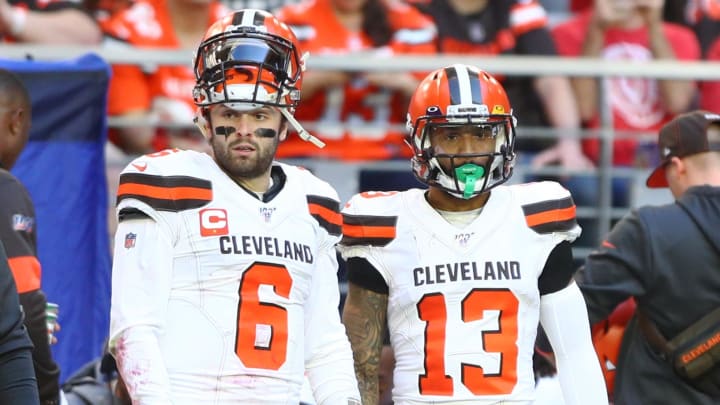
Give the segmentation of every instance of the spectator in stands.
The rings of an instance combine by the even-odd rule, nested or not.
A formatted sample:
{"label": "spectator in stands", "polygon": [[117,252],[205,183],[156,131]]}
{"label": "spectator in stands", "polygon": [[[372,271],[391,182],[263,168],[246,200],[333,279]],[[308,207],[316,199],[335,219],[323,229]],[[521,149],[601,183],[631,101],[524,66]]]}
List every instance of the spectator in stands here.
{"label": "spectator in stands", "polygon": [[[410,98],[423,73],[389,72],[355,73],[338,71],[309,70],[305,75],[303,85],[303,103],[295,114],[299,120],[316,124],[313,132],[328,145],[321,151],[293,136],[282,143],[278,152],[281,157],[323,156],[346,159],[384,159],[407,155],[411,152],[404,144],[406,109]],[[416,10],[402,3],[383,0],[308,0],[300,4],[288,6],[278,11],[278,18],[288,24],[295,31],[303,50],[314,55],[350,55],[363,52],[382,57],[389,57],[395,54],[435,53],[434,42],[436,31],[432,22]],[[401,127],[393,129],[392,124]]]}
{"label": "spectator in stands", "polygon": [[32,343],[23,324],[23,314],[21,309],[15,284],[7,262],[7,257],[1,241],[0,244],[0,404],[34,405],[39,403],[36,380],[34,375],[31,355]]}
{"label": "spectator in stands", "polygon": [[698,38],[703,55],[706,55],[714,42],[720,35],[720,0],[687,0],[685,10],[683,17],[683,22],[694,30]]}
{"label": "spectator in stands", "polygon": [[34,347],[32,354],[42,404],[57,404],[59,400],[59,379],[60,371],[52,356],[46,323],[46,312],[47,300],[41,288],[41,265],[37,258],[35,213],[33,204],[27,191],[19,181],[9,171],[13,166],[28,140],[31,118],[31,103],[27,89],[17,76],[9,71],[0,68],[0,239],[7,251],[9,265],[14,277],[24,314],[24,323],[27,328]]}
{"label": "spectator in stands", "polygon": [[222,0],[223,3],[227,5],[229,9],[236,10],[249,8],[252,9],[262,9],[267,11],[274,12],[286,5],[299,3],[301,0]]}
{"label": "spectator in stands", "polygon": [[[579,56],[623,61],[659,59],[698,60],[700,56],[699,44],[692,31],[684,27],[662,21],[663,0],[595,0],[594,7],[555,27],[552,31],[561,56]],[[621,131],[654,132],[675,115],[689,109],[696,93],[696,86],[692,81],[646,79],[640,78],[611,78],[609,82],[609,97],[613,114],[614,129]],[[572,79],[582,120],[590,128],[599,128],[598,79],[581,77]],[[637,139],[615,139],[614,160],[615,165],[633,166],[636,162]],[[597,162],[599,154],[599,141],[589,140],[583,144],[585,153]]]}
{"label": "spectator in stands", "polygon": [[[557,53],[547,24],[547,16],[543,7],[535,0],[528,1],[450,0],[411,0],[413,4],[434,20],[438,30],[438,47],[440,52],[485,55],[520,55],[553,56]],[[514,106],[516,115],[523,117],[520,128],[527,127],[550,126],[558,129],[560,137],[556,145],[548,149],[555,142],[551,140],[535,140],[524,137],[518,137],[518,149],[534,153],[547,149],[534,157],[533,163],[536,167],[555,161],[570,169],[585,169],[593,166],[581,152],[579,140],[576,136],[580,123],[572,89],[567,78],[560,76],[539,76],[531,78],[509,77],[503,79],[503,83]]]}
{"label": "spectator in stands", "polygon": [[[192,99],[192,90],[196,81],[192,68],[189,64],[164,66],[122,65],[113,65],[113,76],[110,83],[108,108],[110,116],[128,118],[149,119],[156,123],[188,127],[175,130],[168,128],[161,130],[149,126],[124,128],[112,132],[109,137],[124,151],[131,154],[141,154],[169,147],[187,148],[208,151],[207,144],[192,125],[192,118],[195,114],[195,106]],[[129,49],[153,48],[180,49],[194,48],[212,22],[227,14],[228,9],[217,0],[136,0],[130,8],[122,9],[101,23],[106,37],[105,46]]]}
{"label": "spectator in stands", "polygon": [[64,44],[78,44],[87,45],[98,44],[101,39],[100,29],[93,19],[74,0],[0,0],[0,41]]}
{"label": "spectator in stands", "polygon": [[112,16],[119,13],[123,10],[128,8],[133,5],[134,0],[83,0],[83,4],[86,9],[95,19],[100,24],[101,24]]}
{"label": "spectator in stands", "polygon": [[[614,61],[642,61],[656,59],[698,60],[700,56],[699,45],[693,32],[684,26],[662,22],[663,0],[596,0],[593,6],[554,28],[553,33],[559,54],[563,56],[597,58]],[[612,164],[616,167],[649,167],[657,158],[655,142],[639,139],[643,134],[650,135],[675,115],[689,109],[697,93],[695,84],[691,81],[617,77],[600,80],[595,77],[571,78],[584,128],[596,129],[600,127],[599,90],[601,83],[605,83],[615,134]],[[596,176],[577,175],[565,180],[564,184],[570,189],[578,206],[598,206],[600,187]],[[618,176],[611,179],[611,198],[613,207],[627,207],[630,203],[632,178]],[[597,219],[584,219],[582,223],[584,240],[593,245],[599,242]],[[600,158],[600,140],[595,138],[586,138],[582,140],[583,152],[597,164]]]}

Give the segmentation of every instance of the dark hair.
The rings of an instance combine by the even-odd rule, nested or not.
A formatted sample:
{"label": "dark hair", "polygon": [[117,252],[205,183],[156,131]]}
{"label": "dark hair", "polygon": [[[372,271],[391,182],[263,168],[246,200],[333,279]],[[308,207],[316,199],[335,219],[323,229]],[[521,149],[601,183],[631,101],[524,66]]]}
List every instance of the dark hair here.
{"label": "dark hair", "polygon": [[13,98],[17,98],[25,107],[30,105],[30,98],[28,90],[19,77],[14,73],[8,70],[0,68],[0,97],[4,94],[10,95]]}
{"label": "dark hair", "polygon": [[388,44],[393,37],[393,31],[388,18],[388,11],[386,6],[384,0],[368,0],[363,9],[364,18],[362,27],[364,32],[371,40],[374,47],[380,47]]}

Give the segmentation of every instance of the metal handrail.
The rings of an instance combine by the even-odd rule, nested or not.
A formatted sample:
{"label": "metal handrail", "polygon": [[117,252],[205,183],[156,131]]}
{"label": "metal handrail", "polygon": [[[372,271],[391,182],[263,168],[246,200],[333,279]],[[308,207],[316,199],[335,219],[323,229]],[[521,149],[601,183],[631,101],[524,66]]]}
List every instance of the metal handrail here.
{"label": "metal handrail", "polygon": [[[689,80],[720,80],[720,62],[664,60],[632,61],[611,61],[598,58],[541,57],[537,56],[492,56],[457,54],[419,55],[394,55],[390,57],[363,52],[346,55],[312,55],[308,61],[309,69],[380,72],[402,71],[429,71],[459,62],[480,66],[487,71],[508,76],[532,76],[559,75],[575,77],[596,77],[604,84],[606,78],[617,77]],[[190,49],[171,50],[163,49],[135,49],[107,46],[93,47],[19,44],[1,44],[0,49],[0,58],[47,60],[63,60],[91,53],[95,53],[110,63],[121,64],[134,64],[146,67],[161,65],[190,65],[194,51]],[[598,169],[600,196],[598,217],[599,223],[599,238],[608,231],[612,216],[611,197],[613,139],[619,134],[613,129],[612,112],[609,106],[607,86],[599,85],[601,127],[594,134],[601,139],[601,151]],[[547,138],[556,137],[558,133],[550,130],[545,133],[528,128],[528,136],[534,132],[537,137]],[[109,122],[111,126],[131,126],[139,124],[112,118]],[[544,168],[537,173],[544,173],[553,168]],[[165,125],[154,121],[143,124]],[[589,132],[582,132],[580,136],[588,136]]]}

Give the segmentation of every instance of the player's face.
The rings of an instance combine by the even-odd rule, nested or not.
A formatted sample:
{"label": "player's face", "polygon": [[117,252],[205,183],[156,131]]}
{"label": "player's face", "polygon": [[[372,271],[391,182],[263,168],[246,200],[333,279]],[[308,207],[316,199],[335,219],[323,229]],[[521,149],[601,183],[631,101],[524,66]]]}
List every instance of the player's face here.
{"label": "player's face", "polygon": [[455,168],[467,163],[471,163],[485,167],[495,150],[497,135],[497,131],[501,130],[501,126],[485,125],[478,126],[474,125],[467,126],[441,126],[430,128],[430,141],[435,155],[455,155],[486,154],[489,156],[468,156],[456,157],[452,160],[448,157],[439,157],[438,160],[445,173],[453,173]]}
{"label": "player's face", "polygon": [[226,172],[235,178],[252,179],[259,177],[268,172],[276,153],[280,139],[284,139],[288,127],[283,123],[281,114],[276,108],[264,107],[246,111],[238,111],[223,105],[218,105],[210,108],[210,123],[212,127],[212,135],[210,139],[210,144],[213,150],[215,159]]}

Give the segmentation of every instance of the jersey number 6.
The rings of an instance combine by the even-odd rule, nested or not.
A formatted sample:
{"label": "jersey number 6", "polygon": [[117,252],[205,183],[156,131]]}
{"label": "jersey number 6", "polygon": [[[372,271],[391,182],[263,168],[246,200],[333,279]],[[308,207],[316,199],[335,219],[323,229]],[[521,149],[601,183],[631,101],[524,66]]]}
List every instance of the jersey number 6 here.
{"label": "jersey number 6", "polygon": [[[518,350],[516,344],[518,333],[517,321],[518,309],[518,300],[509,289],[472,289],[461,302],[461,318],[464,323],[483,319],[485,311],[498,311],[498,327],[492,330],[482,330],[480,346],[488,353],[500,353],[499,372],[492,374],[486,373],[481,366],[461,363],[461,379],[464,386],[475,395],[495,395],[510,394],[517,383],[517,362]],[[453,396],[453,378],[446,374],[445,359],[447,308],[444,296],[440,292],[423,295],[417,305],[419,318],[426,322],[425,333],[425,374],[419,376],[419,391],[421,395]],[[468,339],[477,339],[468,335]]]}
{"label": "jersey number 6", "polygon": [[235,352],[245,366],[255,368],[278,370],[286,361],[288,335],[288,322],[287,309],[274,304],[260,302],[259,289],[262,284],[272,287],[274,293],[285,298],[289,298],[292,285],[292,279],[287,269],[283,266],[275,264],[255,262],[245,271],[239,285],[239,301],[237,315],[237,328],[235,346]]}

